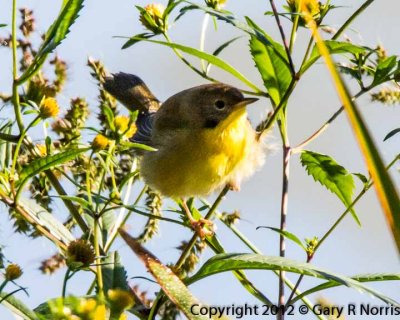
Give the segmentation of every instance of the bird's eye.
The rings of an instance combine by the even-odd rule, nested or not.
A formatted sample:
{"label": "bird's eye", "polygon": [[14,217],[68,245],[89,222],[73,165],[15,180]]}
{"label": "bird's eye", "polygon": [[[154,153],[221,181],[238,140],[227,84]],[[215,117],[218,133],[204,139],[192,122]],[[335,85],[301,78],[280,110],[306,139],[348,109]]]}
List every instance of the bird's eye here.
{"label": "bird's eye", "polygon": [[217,109],[221,110],[225,108],[225,102],[221,100],[219,100],[215,101],[215,104],[214,104]]}

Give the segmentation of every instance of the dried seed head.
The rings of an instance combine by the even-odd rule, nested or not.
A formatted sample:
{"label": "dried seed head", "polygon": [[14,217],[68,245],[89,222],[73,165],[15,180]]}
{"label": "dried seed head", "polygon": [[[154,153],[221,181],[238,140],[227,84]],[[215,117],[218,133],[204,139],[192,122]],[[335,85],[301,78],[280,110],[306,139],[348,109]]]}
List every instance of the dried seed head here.
{"label": "dried seed head", "polygon": [[68,246],[67,253],[67,263],[70,267],[78,265],[79,266],[84,266],[86,267],[93,263],[95,259],[95,254],[92,247],[87,241],[83,240],[76,240],[71,242]]}
{"label": "dried seed head", "polygon": [[4,274],[6,280],[11,281],[15,280],[21,277],[22,273],[23,273],[21,267],[17,264],[9,264],[6,268],[5,272],[5,276]]}

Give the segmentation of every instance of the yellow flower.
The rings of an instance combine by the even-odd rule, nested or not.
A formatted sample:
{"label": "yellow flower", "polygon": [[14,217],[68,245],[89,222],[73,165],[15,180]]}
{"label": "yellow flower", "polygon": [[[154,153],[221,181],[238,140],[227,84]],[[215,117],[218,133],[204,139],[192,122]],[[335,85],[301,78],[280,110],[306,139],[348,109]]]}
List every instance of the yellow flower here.
{"label": "yellow flower", "polygon": [[131,293],[127,291],[120,289],[109,289],[107,293],[109,302],[110,302],[112,308],[118,312],[122,312],[124,310],[131,308],[134,304],[134,300]]}
{"label": "yellow flower", "polygon": [[109,142],[108,138],[102,135],[103,134],[98,134],[94,139],[91,144],[93,149],[97,151],[106,149],[109,143]]}
{"label": "yellow flower", "polygon": [[[305,14],[310,14],[313,18],[314,20],[318,21],[320,18],[320,14],[322,6],[320,2],[317,0],[287,0],[288,5],[292,13],[296,13],[299,12]],[[304,17],[300,17],[300,23],[301,25],[305,25]]]}
{"label": "yellow flower", "polygon": [[38,151],[40,157],[43,157],[47,155],[47,149],[45,145],[41,144],[37,144],[36,147],[36,148]]}
{"label": "yellow flower", "polygon": [[97,306],[93,319],[94,320],[104,320],[106,319],[106,315],[107,311],[105,305],[100,305],[98,306]]}
{"label": "yellow flower", "polygon": [[18,264],[9,264],[6,269],[5,272],[5,279],[9,281],[15,280],[19,278],[22,274],[22,270]]}
{"label": "yellow flower", "polygon": [[116,131],[119,135],[123,135],[125,137],[129,139],[130,138],[136,133],[137,129],[135,124],[133,122],[130,126],[128,130],[129,122],[130,120],[128,116],[116,116],[114,120],[114,124]]}
{"label": "yellow flower", "polygon": [[78,309],[79,313],[88,314],[92,313],[96,308],[97,304],[97,301],[94,299],[82,299],[80,302],[79,308]]}
{"label": "yellow flower", "polygon": [[39,107],[39,113],[41,118],[44,119],[45,119],[58,116],[59,111],[59,107],[57,102],[56,99],[52,98],[45,98],[41,103]]}
{"label": "yellow flower", "polygon": [[167,30],[167,26],[165,21],[164,18],[165,7],[161,4],[150,4],[146,6],[145,6],[143,11],[141,12],[140,16],[140,20],[143,26],[149,30],[155,33],[161,33],[166,31]]}

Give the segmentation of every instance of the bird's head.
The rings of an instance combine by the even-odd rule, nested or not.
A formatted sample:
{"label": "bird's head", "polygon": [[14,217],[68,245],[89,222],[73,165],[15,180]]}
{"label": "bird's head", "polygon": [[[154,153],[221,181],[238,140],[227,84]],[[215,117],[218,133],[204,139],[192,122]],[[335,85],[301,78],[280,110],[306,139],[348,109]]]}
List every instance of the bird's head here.
{"label": "bird's head", "polygon": [[258,100],[257,98],[246,98],[237,88],[224,84],[219,83],[217,84],[208,84],[195,87],[182,91],[171,97],[164,102],[157,113],[155,126],[159,129],[182,129],[186,128],[193,129],[209,129],[217,127],[220,124],[231,120],[233,121],[236,117],[245,113],[245,106]]}

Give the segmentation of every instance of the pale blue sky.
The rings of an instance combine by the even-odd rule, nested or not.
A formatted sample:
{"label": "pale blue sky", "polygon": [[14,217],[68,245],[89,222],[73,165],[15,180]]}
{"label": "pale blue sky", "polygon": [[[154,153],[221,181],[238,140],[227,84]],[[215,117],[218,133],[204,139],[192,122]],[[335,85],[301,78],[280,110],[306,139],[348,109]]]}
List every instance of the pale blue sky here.
{"label": "pale blue sky", "polygon": [[[134,4],[145,5],[150,1],[121,0],[117,1],[88,1],[67,39],[56,51],[69,65],[70,80],[60,100],[61,107],[65,110],[71,97],[84,96],[91,103],[93,119],[96,114],[96,87],[86,66],[87,56],[101,59],[111,72],[123,71],[136,74],[143,78],[156,95],[163,100],[177,91],[205,82],[180,62],[169,49],[151,44],[140,43],[126,50],[120,50],[123,41],[112,36],[129,36],[143,31]],[[355,207],[363,223],[361,230],[349,216],[325,243],[313,261],[315,265],[343,274],[399,272],[398,254],[373,190]],[[266,255],[278,255],[278,235],[265,230],[255,231],[258,225],[279,226],[279,210],[281,183],[281,156],[279,135],[275,129],[270,138],[278,150],[268,157],[263,169],[242,186],[241,192],[229,193],[221,208],[228,211],[239,209],[243,219],[238,226]],[[291,167],[288,229],[302,238],[322,235],[343,211],[343,206],[338,199],[312,180],[300,165],[298,157],[293,156]],[[0,243],[5,245],[5,256],[24,267],[24,275],[18,282],[29,289],[30,297],[17,295],[33,308],[45,300],[60,294],[64,269],[50,277],[41,275],[38,269],[41,260],[55,253],[55,247],[45,239],[31,240],[13,233],[6,208],[1,205],[0,226]],[[314,132],[340,105],[324,66],[320,63],[300,82],[289,104],[289,127],[290,139],[295,145]],[[382,43],[390,54],[399,54],[399,1],[381,0],[375,2],[354,24],[347,34],[357,43],[370,46]],[[310,150],[329,154],[350,171],[367,173],[361,155],[345,116],[341,115],[323,136],[308,146]],[[384,159],[388,162],[399,152],[400,134],[383,144],[382,139],[392,129],[400,126],[400,109],[372,103],[367,96],[359,100],[358,104],[378,145]],[[230,273],[210,277],[192,286],[193,293],[201,300],[212,305],[257,303],[236,281]],[[174,248],[183,240],[189,238],[190,234],[162,222],[160,235],[147,245],[163,262],[169,263],[177,260],[177,252]],[[278,34],[273,19],[262,14],[269,9],[268,1],[253,0],[243,1],[229,0],[227,8],[241,17],[249,15],[275,38]],[[262,85],[247,49],[247,39],[243,38],[221,55],[257,84]],[[201,14],[193,13],[179,21],[171,30],[171,37],[177,42],[197,46],[201,27]],[[61,1],[25,0],[18,4],[34,9],[39,31],[44,32],[57,13]],[[349,302],[383,304],[375,299],[351,289],[337,288],[325,292],[323,296],[340,305]],[[269,272],[253,271],[248,274],[273,301],[277,296],[277,278]],[[206,49],[212,51],[219,43],[241,33],[219,22],[218,33],[209,28]],[[120,249],[130,277],[147,274],[140,262],[120,241],[114,248]],[[11,76],[11,59],[8,50],[0,49],[0,91],[9,91]],[[328,21],[337,28],[362,1],[331,1],[337,5],[346,6],[336,10]],[[220,238],[227,249],[233,252],[247,252],[246,248],[223,226],[218,224]],[[82,294],[93,276],[83,273],[71,281],[68,291],[72,294]],[[371,286],[400,301],[399,284],[393,283],[370,284]],[[268,100],[261,100],[249,113],[256,124],[270,108]],[[10,0],[0,2],[0,23],[10,23]],[[303,253],[294,245],[287,243],[287,257],[303,260]],[[235,85],[240,84],[222,71],[214,69],[216,79]],[[134,216],[129,222],[133,234],[138,233],[144,219]],[[302,31],[298,38],[298,47],[301,53],[309,31]],[[143,289],[149,289],[149,295],[157,288],[146,282],[134,280]],[[5,320],[12,319],[9,312],[0,306],[0,319]],[[303,290],[316,282],[313,278],[303,282]],[[393,177],[399,187],[399,173],[393,170]],[[61,205],[58,212],[63,215],[64,209]],[[2,29],[0,34],[4,36],[7,29]],[[207,252],[201,262],[211,255]],[[302,59],[299,54],[294,61]],[[294,281],[297,276],[289,275]],[[361,317],[348,317],[355,320]],[[284,1],[277,1],[278,6]]]}

